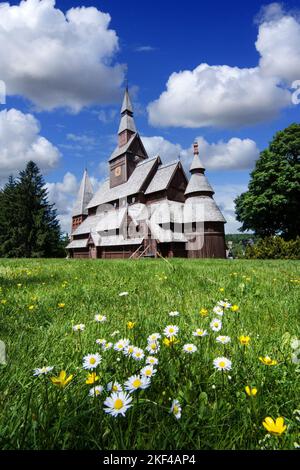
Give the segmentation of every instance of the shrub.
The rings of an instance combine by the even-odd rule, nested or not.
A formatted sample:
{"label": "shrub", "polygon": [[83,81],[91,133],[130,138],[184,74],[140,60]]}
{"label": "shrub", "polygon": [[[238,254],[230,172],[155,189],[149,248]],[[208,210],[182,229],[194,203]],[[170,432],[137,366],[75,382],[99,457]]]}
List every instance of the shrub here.
{"label": "shrub", "polygon": [[300,259],[300,239],[299,235],[295,240],[286,241],[282,238],[278,236],[273,237],[268,237],[261,239],[254,245],[246,247],[245,257],[249,259]]}

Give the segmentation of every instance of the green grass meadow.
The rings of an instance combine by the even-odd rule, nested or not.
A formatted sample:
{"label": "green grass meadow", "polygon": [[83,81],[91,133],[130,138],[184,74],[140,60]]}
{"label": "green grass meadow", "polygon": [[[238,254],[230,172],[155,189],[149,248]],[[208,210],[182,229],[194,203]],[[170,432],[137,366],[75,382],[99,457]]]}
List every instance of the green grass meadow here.
{"label": "green grass meadow", "polygon": [[[290,342],[300,337],[299,291],[300,283],[299,261],[204,260],[86,260],[20,260],[0,261],[0,338],[6,346],[6,364],[0,365],[0,449],[94,449],[103,450],[126,449],[166,450],[193,449],[293,449],[300,445],[300,409],[299,364],[291,360],[298,352],[292,349]],[[143,349],[146,357],[147,336],[156,332],[161,334],[157,371],[147,389],[132,393],[132,405],[123,416],[114,417],[104,411],[104,401],[111,394],[105,389],[109,382],[116,381],[121,384],[145,366],[145,360],[138,361],[112,349],[103,352],[96,342],[97,337],[115,343],[122,338],[128,338],[130,343]],[[103,359],[97,369],[98,382],[104,389],[98,397],[89,396],[90,385],[86,384],[87,372],[82,366],[83,356],[98,352]],[[262,424],[266,417],[283,417],[287,427],[281,435],[269,434]],[[165,346],[163,330],[168,325],[179,326],[178,342],[172,346]],[[226,310],[221,318],[212,311],[217,302],[224,298],[240,308],[236,311]],[[49,378],[58,375],[61,369],[74,376],[64,389],[57,388]],[[213,359],[224,356],[232,361],[232,369],[224,372],[214,368]],[[173,399],[179,400],[182,410],[181,416],[178,420],[170,411]],[[52,373],[44,376],[33,376],[33,369],[53,365]],[[222,320],[222,330],[213,332],[209,323],[216,317]],[[197,346],[197,352],[186,354],[182,346],[188,342]],[[225,345],[216,342],[217,335],[228,335],[232,341]],[[258,359],[265,356],[277,360],[277,365],[265,365]],[[209,335],[195,338],[192,333],[197,328],[206,329]],[[246,385],[257,388],[257,394],[249,398],[245,391]],[[94,317],[98,312],[108,317],[105,323],[96,323]],[[250,336],[248,346],[240,345],[240,335]],[[72,326],[81,323],[86,326],[83,332],[74,332]],[[169,317],[171,311],[179,311],[179,316]],[[200,315],[200,309],[207,309],[207,316]],[[135,322],[134,328],[128,329],[128,321]],[[118,296],[123,291],[129,292],[127,296]]]}

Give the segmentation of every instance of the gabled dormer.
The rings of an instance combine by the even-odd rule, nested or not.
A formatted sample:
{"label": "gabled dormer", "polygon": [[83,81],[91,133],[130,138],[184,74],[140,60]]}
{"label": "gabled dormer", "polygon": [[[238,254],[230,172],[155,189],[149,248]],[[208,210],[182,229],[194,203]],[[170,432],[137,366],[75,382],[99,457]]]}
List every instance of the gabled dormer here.
{"label": "gabled dormer", "polygon": [[109,160],[110,188],[114,187],[124,183],[129,179],[137,164],[148,157],[148,156],[140,137],[136,130],[136,128],[133,116],[133,110],[128,90],[128,88],[126,88],[121,111],[121,118],[118,133],[118,145],[112,154]]}

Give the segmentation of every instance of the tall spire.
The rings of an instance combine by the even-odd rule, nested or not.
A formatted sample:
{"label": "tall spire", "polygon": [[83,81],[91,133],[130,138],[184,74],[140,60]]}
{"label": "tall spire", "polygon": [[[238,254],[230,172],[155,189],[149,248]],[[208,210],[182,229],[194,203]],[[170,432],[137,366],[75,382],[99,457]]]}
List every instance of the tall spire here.
{"label": "tall spire", "polygon": [[75,204],[73,208],[72,214],[73,216],[86,215],[88,214],[87,206],[93,196],[93,188],[86,168],[85,168],[83,176]]}
{"label": "tall spire", "polygon": [[121,147],[127,143],[132,135],[136,133],[136,128],[133,116],[133,109],[128,90],[128,87],[126,87],[122,106],[121,111],[121,118],[118,132],[119,140],[118,138],[119,147]]}
{"label": "tall spire", "polygon": [[187,187],[185,193],[186,198],[203,195],[212,197],[214,192],[205,175],[204,176],[205,169],[199,157],[199,151],[198,142],[195,142],[193,146],[194,148],[194,154],[190,169],[191,177]]}

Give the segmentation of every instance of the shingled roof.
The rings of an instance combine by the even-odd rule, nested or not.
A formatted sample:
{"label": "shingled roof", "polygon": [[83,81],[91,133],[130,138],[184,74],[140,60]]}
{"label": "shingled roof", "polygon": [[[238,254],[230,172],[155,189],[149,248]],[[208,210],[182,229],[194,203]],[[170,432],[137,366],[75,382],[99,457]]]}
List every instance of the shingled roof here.
{"label": "shingled roof", "polygon": [[86,169],[85,169],[78,194],[77,198],[72,211],[72,215],[75,216],[86,214],[88,214],[87,206],[93,196],[93,188]]}
{"label": "shingled roof", "polygon": [[145,190],[145,194],[148,194],[156,192],[161,191],[167,188],[171,180],[171,179],[179,165],[179,161],[174,161],[176,162],[171,162],[168,164],[163,165],[159,167],[156,173],[150,183],[146,191]]}

